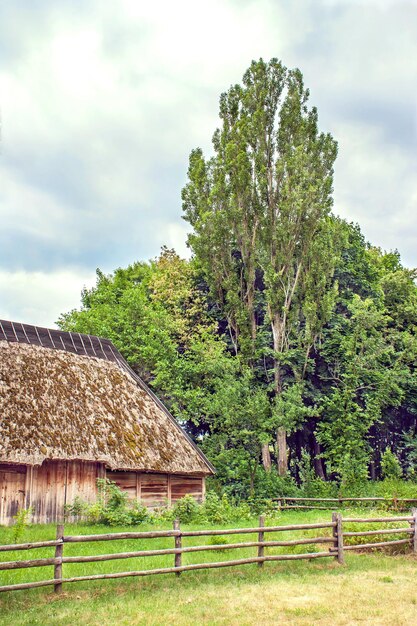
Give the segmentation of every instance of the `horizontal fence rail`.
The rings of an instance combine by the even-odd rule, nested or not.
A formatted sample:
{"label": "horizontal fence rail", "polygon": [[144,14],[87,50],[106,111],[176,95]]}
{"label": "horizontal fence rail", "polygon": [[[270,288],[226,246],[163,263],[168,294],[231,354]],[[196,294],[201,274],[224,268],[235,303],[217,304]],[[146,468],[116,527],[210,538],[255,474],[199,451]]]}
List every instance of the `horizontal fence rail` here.
{"label": "horizontal fence rail", "polygon": [[342,497],[338,498],[302,497],[293,497],[282,496],[273,499],[279,509],[307,509],[328,510],[330,506],[323,506],[324,502],[332,506],[337,503],[342,507],[345,503],[351,505],[369,504],[373,503],[378,504],[384,504],[389,509],[397,510],[412,505],[417,506],[417,498],[399,498],[395,496],[391,498],[385,497]]}
{"label": "horizontal fence rail", "polygon": [[[392,546],[409,545],[413,552],[417,554],[417,508],[409,516],[361,518],[343,518],[339,512],[333,512],[331,522],[274,526],[265,526],[265,516],[260,516],[258,527],[233,529],[182,530],[177,519],[172,530],[114,533],[95,535],[65,536],[63,524],[58,524],[55,540],[0,546],[0,552],[27,550],[42,548],[55,548],[55,553],[53,557],[28,560],[0,561],[0,571],[6,571],[38,567],[53,566],[53,579],[0,586],[0,592],[19,590],[48,586],[53,586],[56,592],[61,592],[63,584],[84,581],[146,576],[173,573],[178,576],[183,572],[197,570],[239,566],[247,564],[256,564],[261,568],[267,562],[325,558],[334,558],[343,565],[345,551],[364,550]],[[63,576],[63,565],[71,563],[89,563],[157,556],[174,555],[174,566],[121,572],[103,573],[70,577]],[[172,548],[140,550],[102,554],[64,556],[64,547],[66,543],[75,543],[143,539],[155,538],[173,538],[175,544]],[[213,561],[198,563],[183,564],[181,555],[200,552],[222,551],[255,548],[257,555],[231,560]],[[189,537],[211,537],[254,533],[256,540],[231,543],[183,546],[183,539]],[[280,540],[265,538],[268,533],[276,533],[290,531],[311,531],[317,529],[329,530],[331,534],[327,536],[301,537],[296,539]],[[293,554],[265,554],[265,549],[310,545],[315,546],[319,544],[330,544],[328,550]],[[357,524],[396,523],[408,521],[409,527],[385,528],[355,531],[344,531],[344,525]],[[348,543],[360,537],[381,536],[385,535],[408,535],[404,538],[370,543]]]}

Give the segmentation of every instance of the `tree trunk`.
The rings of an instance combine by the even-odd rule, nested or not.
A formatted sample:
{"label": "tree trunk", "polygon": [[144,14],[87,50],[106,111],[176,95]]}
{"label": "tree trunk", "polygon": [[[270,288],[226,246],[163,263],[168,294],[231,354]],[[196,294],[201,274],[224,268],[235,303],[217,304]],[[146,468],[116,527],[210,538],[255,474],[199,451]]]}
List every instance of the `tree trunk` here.
{"label": "tree trunk", "polygon": [[370,476],[372,481],[375,481],[376,479],[376,474],[375,461],[372,459],[370,462]]}
{"label": "tree trunk", "polygon": [[[283,476],[287,473],[288,469],[287,438],[287,433],[283,427],[278,427],[277,432],[277,446],[278,468],[278,475]],[[282,346],[284,327],[283,322],[279,315],[276,314],[271,317],[271,325],[273,337],[273,346],[276,353],[282,353]],[[278,360],[274,360],[274,372],[275,394],[278,396],[281,392],[281,366]]]}
{"label": "tree trunk", "polygon": [[321,448],[320,444],[319,444],[316,439],[314,434],[313,436],[314,444],[314,461],[313,459],[314,467],[315,471],[318,477],[324,480],[326,479],[322,460],[320,457],[321,452]]}
{"label": "tree trunk", "polygon": [[271,459],[269,447],[269,444],[262,444],[262,460],[263,466],[266,472],[270,472],[271,470]]}
{"label": "tree trunk", "polygon": [[249,489],[249,493],[250,497],[254,497],[255,492],[254,481],[255,483],[256,465],[253,469],[249,463],[250,484]]}
{"label": "tree trunk", "polygon": [[287,435],[285,430],[282,426],[277,429],[277,441],[278,463],[278,475],[282,476],[286,475],[288,468],[287,442]]}

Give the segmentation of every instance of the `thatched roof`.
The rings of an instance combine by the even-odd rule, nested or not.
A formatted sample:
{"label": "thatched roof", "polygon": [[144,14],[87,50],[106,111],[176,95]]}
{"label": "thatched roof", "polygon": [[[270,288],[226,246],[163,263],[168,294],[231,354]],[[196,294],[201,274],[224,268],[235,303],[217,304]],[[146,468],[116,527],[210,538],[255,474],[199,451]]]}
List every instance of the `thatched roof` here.
{"label": "thatched roof", "polygon": [[[39,465],[46,459],[95,461],[105,463],[110,469],[137,470],[184,474],[208,474],[213,472],[213,467],[184,432],[162,404],[131,369],[109,341],[90,336],[43,329],[0,321],[0,462]],[[42,342],[42,333],[49,338]]]}

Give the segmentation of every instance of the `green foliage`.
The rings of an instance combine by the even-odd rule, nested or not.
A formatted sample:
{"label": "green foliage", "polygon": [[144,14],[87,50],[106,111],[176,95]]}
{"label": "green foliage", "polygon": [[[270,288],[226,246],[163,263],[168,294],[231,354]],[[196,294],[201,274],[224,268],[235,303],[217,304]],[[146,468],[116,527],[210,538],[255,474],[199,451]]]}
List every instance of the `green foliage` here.
{"label": "green foliage", "polygon": [[[216,535],[209,538],[208,545],[219,546],[225,546],[229,543],[228,542],[226,538],[222,536],[216,536]],[[220,547],[216,552],[222,553],[227,551],[225,550],[227,549],[222,549]]]}
{"label": "green foliage", "polygon": [[[383,480],[368,484],[368,493],[378,496],[392,499],[392,507],[395,507],[395,498],[413,499],[417,499],[417,487],[415,482],[396,478],[387,478]],[[409,503],[405,503],[405,509],[409,509],[410,507]]]}
{"label": "green foliage", "polygon": [[79,516],[85,519],[90,523],[95,524],[102,524],[111,526],[128,525],[137,525],[150,520],[150,514],[147,508],[137,501],[130,501],[127,492],[122,490],[113,482],[107,479],[97,479],[98,497],[96,501],[92,503],[87,503],[77,496],[71,504],[67,505],[65,511],[67,516]]}
{"label": "green foliage", "polygon": [[216,493],[208,492],[206,496],[205,502],[201,505],[200,520],[204,520],[212,524],[224,524],[240,520],[246,520],[251,518],[251,511],[249,505],[244,502],[239,503],[230,499],[225,493],[220,498]]}
{"label": "green foliage", "polygon": [[185,523],[189,523],[195,520],[198,516],[199,510],[199,506],[195,499],[191,495],[187,495],[175,502],[172,512],[173,519],[177,519],[181,522]]}
{"label": "green foliage", "polygon": [[334,482],[330,481],[326,481],[318,477],[313,467],[311,455],[306,449],[302,449],[299,461],[296,463],[298,472],[298,483],[302,496],[307,497],[335,497],[338,485]]}
{"label": "green foliage", "polygon": [[[374,543],[404,539],[406,535],[399,533],[394,533],[387,536],[383,534],[379,535],[378,534],[365,537],[349,537],[345,539],[345,545],[359,545],[365,543]],[[398,523],[389,523],[380,522],[376,523],[356,523],[347,529],[350,530],[354,530],[355,532],[378,531],[398,527]],[[401,546],[387,546],[383,549],[388,552],[401,553],[409,550],[409,546],[399,545]],[[344,525],[345,528],[348,525]]]}
{"label": "green foliage", "polygon": [[384,452],[381,457],[381,474],[383,479],[400,479],[402,475],[402,471],[400,463],[398,459],[392,451],[388,447]]}
{"label": "green foliage", "polygon": [[[345,222],[331,215],[333,166],[338,148],[332,137],[319,131],[317,111],[309,105],[309,94],[299,70],[288,70],[278,60],[252,62],[241,82],[220,96],[219,127],[213,135],[213,157],[206,159],[199,148],[191,151],[187,182],[182,195],[184,216],[192,228],[188,241],[194,256],[189,262],[165,247],[157,259],[117,269],[109,276],[97,269],[97,284],[82,293],[82,309],[63,314],[58,321],[62,329],[109,337],[138,374],[144,378],[215,465],[217,472],[211,483],[216,492],[236,501],[250,498],[254,502],[294,494],[298,484],[304,494],[363,493],[368,487],[366,480],[386,475],[384,449],[389,448],[398,460],[404,476],[417,482],[417,300],[416,271],[402,266],[398,251],[386,252],[367,243],[358,225]],[[130,504],[115,498],[110,508],[98,502],[88,506],[89,518],[114,523],[134,517]],[[290,457],[290,474],[277,478],[278,434]],[[82,502],[74,502],[67,512],[75,516],[85,514]],[[165,508],[158,515],[171,515]]]}
{"label": "green foliage", "polygon": [[280,496],[295,496],[300,494],[295,480],[288,474],[284,476],[280,476],[274,467],[270,472],[266,472],[263,468],[260,468],[257,473],[255,484],[255,497],[261,499],[266,499],[276,498]]}
{"label": "green foliage", "polygon": [[298,382],[286,388],[278,395],[274,399],[272,412],[274,421],[277,427],[280,426],[284,427],[287,433],[296,431],[303,427],[307,417],[315,416],[316,408],[307,406],[303,397],[304,387],[304,383]]}
{"label": "green foliage", "polygon": [[85,515],[88,509],[88,505],[83,499],[76,495],[72,503],[66,504],[64,508],[65,517],[81,517]]}
{"label": "green foliage", "polygon": [[410,431],[403,433],[402,437],[402,441],[399,448],[403,458],[403,463],[406,475],[410,479],[417,482],[417,438],[414,433],[412,429]]}
{"label": "green foliage", "polygon": [[[308,411],[300,395],[297,382],[306,374],[310,352],[332,312],[336,299],[336,289],[332,279],[342,240],[337,220],[330,217],[333,168],[338,146],[330,135],[319,132],[317,110],[308,106],[309,92],[298,69],[288,70],[276,58],[267,63],[261,59],[253,62],[243,76],[242,84],[233,86],[220,97],[220,127],[213,135],[214,156],[206,161],[200,148],[190,154],[187,184],[182,193],[184,216],[194,229],[187,240],[207,280],[212,298],[223,312],[234,352],[251,368],[259,367],[259,359],[268,356],[274,381],[266,385],[271,406],[264,422],[262,443],[269,444],[276,429],[283,426],[289,432],[302,425]],[[285,385],[288,398],[281,397],[284,375],[293,374]],[[269,345],[264,345],[265,330],[269,332]],[[299,409],[292,403],[295,396]]]}
{"label": "green foliage", "polygon": [[27,527],[29,526],[32,513],[33,512],[31,507],[26,509],[20,508],[17,513],[17,514],[13,516],[14,522],[12,529],[12,543],[15,544],[19,543],[22,538]]}

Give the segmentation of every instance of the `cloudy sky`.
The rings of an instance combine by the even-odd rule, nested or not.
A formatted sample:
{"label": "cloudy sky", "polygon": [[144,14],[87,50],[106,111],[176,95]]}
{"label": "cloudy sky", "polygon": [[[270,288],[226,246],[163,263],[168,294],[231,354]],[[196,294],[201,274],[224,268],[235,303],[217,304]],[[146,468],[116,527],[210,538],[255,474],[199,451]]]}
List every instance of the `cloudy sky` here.
{"label": "cloudy sky", "polygon": [[188,155],[196,145],[209,152],[212,134],[217,125],[218,95],[239,80],[252,59],[278,57],[289,67],[299,66],[311,91],[311,103],[318,106],[321,129],[332,133],[339,143],[335,182],[335,213],[359,223],[368,239],[385,249],[398,248],[406,265],[417,266],[417,0],[157,0],[20,0],[0,3],[0,95],[1,117],[0,167],[0,318],[52,326],[60,313],[78,306],[81,288],[93,285],[96,267],[107,272],[136,260],[156,257],[163,243],[186,255],[186,225],[181,218],[181,189],[186,179]]}

